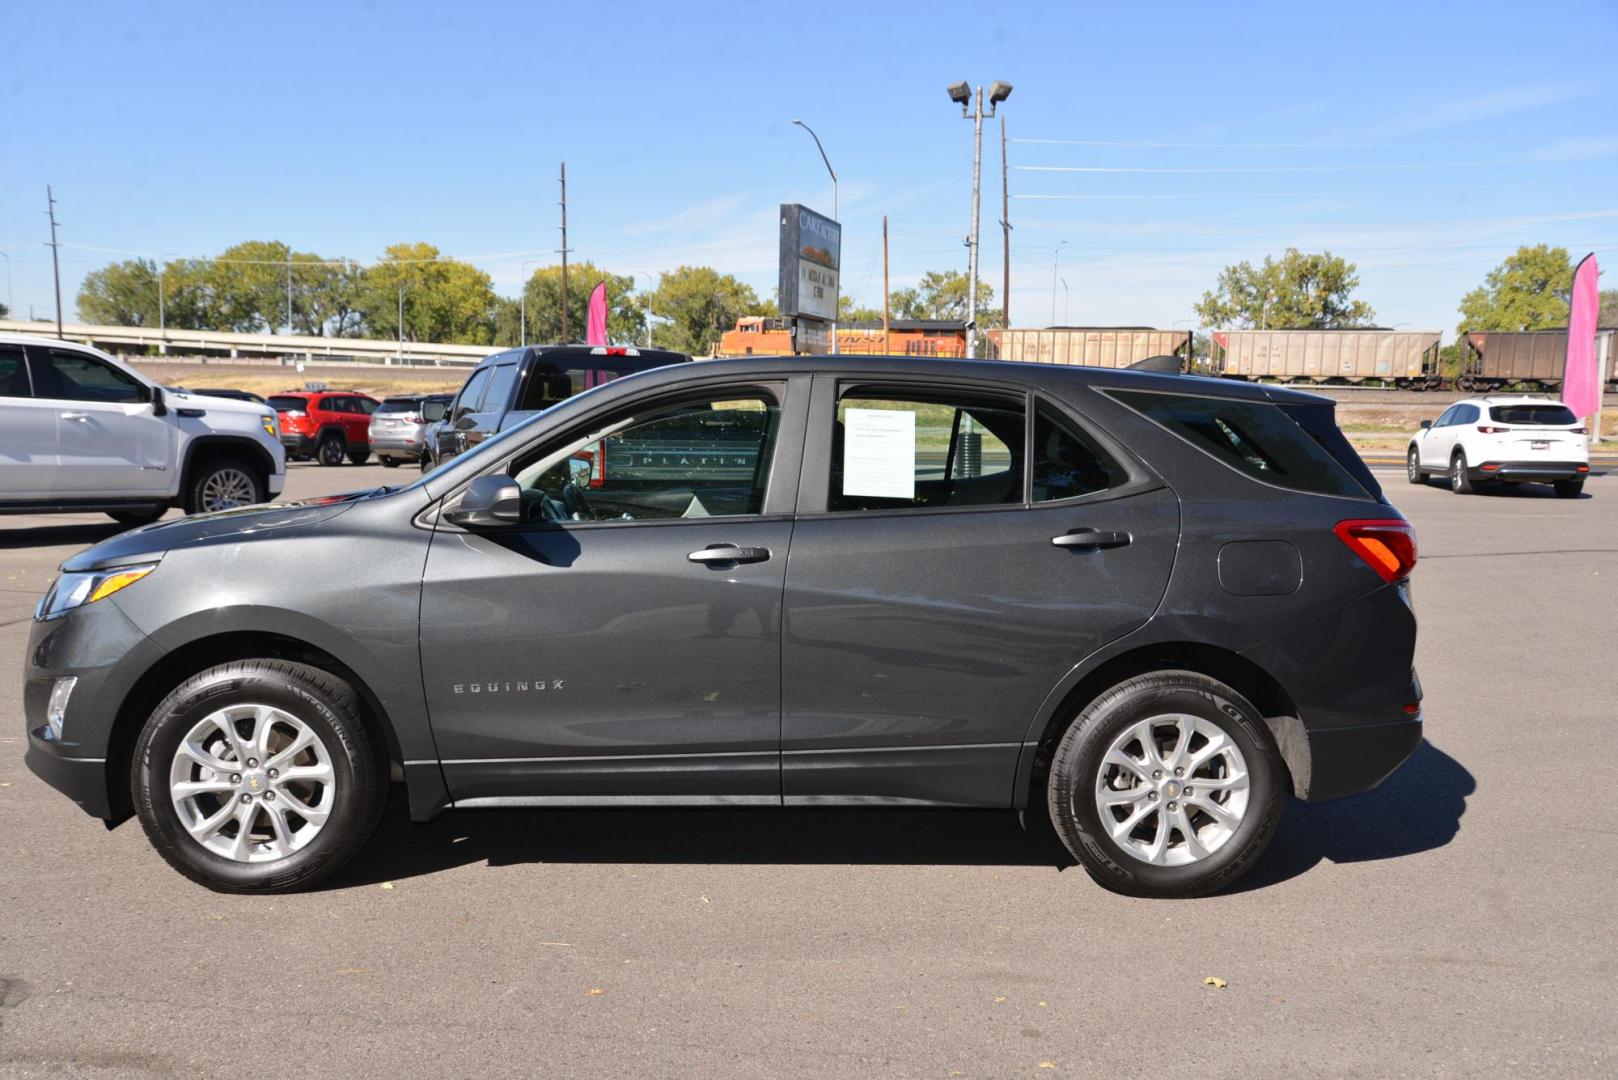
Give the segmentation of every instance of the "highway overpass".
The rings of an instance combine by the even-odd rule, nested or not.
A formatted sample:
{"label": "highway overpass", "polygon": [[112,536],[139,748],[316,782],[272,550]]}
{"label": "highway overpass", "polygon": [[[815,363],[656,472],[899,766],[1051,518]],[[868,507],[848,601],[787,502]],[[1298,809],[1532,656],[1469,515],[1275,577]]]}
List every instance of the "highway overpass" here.
{"label": "highway overpass", "polygon": [[[243,358],[280,358],[289,362],[360,361],[384,364],[439,366],[469,366],[498,349],[493,346],[432,343],[337,337],[221,332],[142,327],[93,325],[64,323],[62,338],[95,346],[113,354],[162,355]],[[18,333],[56,338],[55,322],[0,319],[0,334]]]}

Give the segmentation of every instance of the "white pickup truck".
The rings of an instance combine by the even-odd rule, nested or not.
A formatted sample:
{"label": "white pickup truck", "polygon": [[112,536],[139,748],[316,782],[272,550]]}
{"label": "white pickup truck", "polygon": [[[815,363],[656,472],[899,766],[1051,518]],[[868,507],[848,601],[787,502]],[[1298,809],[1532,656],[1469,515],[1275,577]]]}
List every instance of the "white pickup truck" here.
{"label": "white pickup truck", "polygon": [[285,478],[285,456],[273,411],[258,403],[169,391],[99,350],[74,343],[26,335],[0,335],[0,513],[105,512],[121,523],[136,525],[155,520],[173,505],[195,514],[266,501],[282,492]]}

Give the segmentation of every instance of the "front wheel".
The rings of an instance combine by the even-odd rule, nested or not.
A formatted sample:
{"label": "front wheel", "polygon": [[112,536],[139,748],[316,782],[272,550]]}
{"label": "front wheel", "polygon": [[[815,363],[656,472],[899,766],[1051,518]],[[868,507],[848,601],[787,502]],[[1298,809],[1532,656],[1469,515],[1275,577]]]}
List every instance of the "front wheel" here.
{"label": "front wheel", "polygon": [[1118,892],[1151,897],[1191,897],[1214,892],[1242,876],[1260,856],[1274,835],[1285,793],[1284,767],[1260,715],[1245,699],[1224,684],[1193,671],[1166,671],[1137,676],[1109,690],[1085,708],[1061,738],[1051,762],[1046,792],[1051,820],[1067,848],[1099,883]]}
{"label": "front wheel", "polygon": [[216,891],[242,893],[284,891],[307,887],[337,871],[365,844],[379,822],[387,794],[387,762],[380,745],[361,720],[357,696],[345,682],[320,669],[286,661],[259,659],[217,665],[187,679],[158,705],[144,727],[135,750],[131,781],[136,811],[152,845],[181,874]]}
{"label": "front wheel", "polygon": [[1565,480],[1558,480],[1553,483],[1556,496],[1563,498],[1576,498],[1580,496],[1583,490],[1584,482],[1582,478]]}
{"label": "front wheel", "polygon": [[1425,483],[1425,475],[1421,469],[1418,450],[1413,446],[1407,451],[1407,479],[1410,484],[1419,485]]}
{"label": "front wheel", "polygon": [[232,458],[215,458],[202,463],[194,471],[187,489],[185,507],[187,514],[215,512],[263,502],[268,498],[267,489],[258,472],[241,460]]}

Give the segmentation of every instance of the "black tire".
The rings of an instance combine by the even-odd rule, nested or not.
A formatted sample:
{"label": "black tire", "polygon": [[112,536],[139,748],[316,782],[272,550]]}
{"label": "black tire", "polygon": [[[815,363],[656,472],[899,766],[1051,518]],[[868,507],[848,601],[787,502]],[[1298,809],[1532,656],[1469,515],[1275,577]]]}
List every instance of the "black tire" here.
{"label": "black tire", "polygon": [[1449,471],[1450,488],[1453,493],[1459,495],[1474,494],[1476,489],[1468,473],[1468,466],[1464,451],[1457,449],[1452,456]]}
{"label": "black tire", "polygon": [[427,453],[423,453],[419,462],[421,473],[425,474],[430,471],[435,467],[431,458]]}
{"label": "black tire", "polygon": [[267,484],[261,472],[241,459],[230,457],[211,457],[194,465],[186,485],[184,508],[187,514],[205,513],[268,501]]}
{"label": "black tire", "polygon": [[1558,480],[1553,483],[1556,496],[1563,498],[1576,498],[1580,496],[1583,490],[1585,480],[1581,478],[1566,480]]}
{"label": "black tire", "polygon": [[158,506],[134,510],[112,511],[107,515],[116,522],[130,528],[140,527],[154,522],[160,519],[166,511],[167,507]]}
{"label": "black tire", "polygon": [[[349,685],[324,670],[286,661],[256,658],[219,665],[190,677],[166,696],[148,719],[135,748],[131,779],[133,802],[148,839],[167,862],[186,877],[215,891],[234,893],[280,892],[307,888],[340,869],[366,844],[381,818],[388,793],[388,763],[382,746],[361,720],[357,696]],[[170,796],[169,773],[180,742],[203,718],[231,704],[269,704],[294,716],[314,731],[329,751],[333,770],[333,799],[329,817],[314,838],[287,856],[264,862],[239,862],[208,850],[188,833]]]}
{"label": "black tire", "polygon": [[1410,484],[1417,485],[1425,484],[1426,476],[1420,466],[1418,449],[1412,445],[1407,452],[1407,480]]}
{"label": "black tire", "polygon": [[370,453],[368,449],[357,449],[349,451],[347,455],[348,459],[353,465],[358,466],[364,465],[370,457]]}
{"label": "black tire", "polygon": [[379,455],[378,461],[384,468],[397,468],[401,463],[399,459],[384,455]]}
{"label": "black tire", "polygon": [[[1104,693],[1082,711],[1060,739],[1052,759],[1046,787],[1050,821],[1068,850],[1100,884],[1117,892],[1146,897],[1190,897],[1211,894],[1236,880],[1254,864],[1272,840],[1287,790],[1285,767],[1258,710],[1223,683],[1195,672],[1173,670],[1135,676]],[[1232,741],[1246,763],[1249,782],[1247,808],[1235,830],[1205,857],[1183,865],[1157,865],[1129,853],[1104,824],[1094,796],[1110,745],[1133,725],[1160,714],[1186,714],[1216,726]]]}
{"label": "black tire", "polygon": [[321,466],[337,466],[341,465],[347,453],[346,438],[339,432],[332,431],[322,435],[317,446],[316,458]]}

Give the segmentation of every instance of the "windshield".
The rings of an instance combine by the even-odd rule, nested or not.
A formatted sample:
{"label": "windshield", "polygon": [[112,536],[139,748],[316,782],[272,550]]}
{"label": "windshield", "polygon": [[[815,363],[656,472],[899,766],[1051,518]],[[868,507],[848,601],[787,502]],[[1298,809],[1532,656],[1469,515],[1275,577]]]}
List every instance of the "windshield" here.
{"label": "windshield", "polygon": [[1566,406],[1555,404],[1520,404],[1512,405],[1494,406],[1490,408],[1490,418],[1497,423],[1523,425],[1554,425],[1571,426],[1577,422],[1575,416]]}
{"label": "windshield", "polygon": [[307,399],[296,396],[278,395],[268,398],[266,403],[272,408],[279,412],[294,411],[304,411],[307,406]]}

